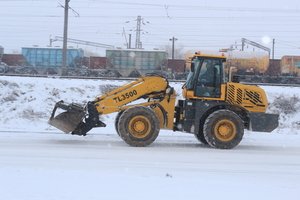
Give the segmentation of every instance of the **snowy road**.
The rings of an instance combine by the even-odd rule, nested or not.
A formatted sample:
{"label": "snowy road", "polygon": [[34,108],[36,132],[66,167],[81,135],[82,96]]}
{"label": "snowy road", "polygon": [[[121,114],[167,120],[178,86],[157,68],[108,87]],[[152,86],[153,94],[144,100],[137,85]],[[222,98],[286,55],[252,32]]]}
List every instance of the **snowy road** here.
{"label": "snowy road", "polygon": [[[296,101],[300,93],[300,88],[278,87],[265,86],[270,103],[277,99],[283,99],[282,104],[287,105],[288,110],[271,105],[270,112],[281,113],[280,127],[271,134],[256,133],[246,134],[241,144],[233,150],[219,150],[208,148],[202,145],[191,135],[162,131],[154,145],[144,148],[134,148],[127,145],[116,135],[114,128],[114,122],[115,116],[102,116],[108,127],[99,129],[93,129],[91,134],[86,137],[66,135],[46,125],[56,101],[65,100],[69,102],[84,102],[93,98],[110,87],[124,84],[123,82],[98,80],[66,80],[39,78],[9,77],[1,77],[0,84],[1,97],[0,111],[2,115],[0,119],[0,200],[108,200],[112,199],[173,200],[208,199],[237,200],[285,200],[298,200],[300,188],[300,104]],[[181,94],[181,84],[174,84],[178,94]]]}
{"label": "snowy road", "polygon": [[154,144],[145,148],[135,148],[127,146],[116,134],[106,134],[105,129],[85,137],[74,136],[53,132],[0,132],[0,197],[5,200],[64,199],[80,200],[87,199],[201,199],[207,198],[216,199],[299,199],[300,179],[300,136],[291,134],[247,134],[241,144],[233,150],[219,150],[208,148],[198,143],[192,135],[180,134],[164,131],[160,135]]}

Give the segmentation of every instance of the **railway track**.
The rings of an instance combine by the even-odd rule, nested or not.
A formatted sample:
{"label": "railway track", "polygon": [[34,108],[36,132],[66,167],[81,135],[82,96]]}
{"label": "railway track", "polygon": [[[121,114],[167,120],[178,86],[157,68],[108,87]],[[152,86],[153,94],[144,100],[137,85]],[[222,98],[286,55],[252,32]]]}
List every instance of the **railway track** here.
{"label": "railway track", "polygon": [[[44,78],[63,79],[78,79],[97,80],[110,80],[129,81],[134,80],[137,78],[123,77],[93,77],[75,76],[63,76],[45,75],[39,75],[21,74],[0,74],[0,76],[22,77],[30,77],[34,78],[35,77]],[[252,85],[270,86],[274,86],[293,87],[300,87],[300,84],[292,84],[274,83],[262,83],[246,82],[242,82],[241,80],[241,83]],[[184,80],[179,80],[169,79],[169,82],[174,82],[183,83],[186,81]]]}

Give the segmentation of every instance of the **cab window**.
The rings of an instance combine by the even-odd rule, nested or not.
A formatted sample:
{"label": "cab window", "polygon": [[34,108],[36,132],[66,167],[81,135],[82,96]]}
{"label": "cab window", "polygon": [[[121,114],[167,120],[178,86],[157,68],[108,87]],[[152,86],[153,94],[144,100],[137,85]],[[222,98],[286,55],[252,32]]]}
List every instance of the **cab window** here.
{"label": "cab window", "polygon": [[196,79],[195,94],[196,96],[203,97],[209,97],[216,98],[220,97],[221,93],[221,85],[224,81],[223,71],[222,68],[223,64],[221,60],[219,59],[204,59],[200,68],[200,70],[198,74],[198,79]]}

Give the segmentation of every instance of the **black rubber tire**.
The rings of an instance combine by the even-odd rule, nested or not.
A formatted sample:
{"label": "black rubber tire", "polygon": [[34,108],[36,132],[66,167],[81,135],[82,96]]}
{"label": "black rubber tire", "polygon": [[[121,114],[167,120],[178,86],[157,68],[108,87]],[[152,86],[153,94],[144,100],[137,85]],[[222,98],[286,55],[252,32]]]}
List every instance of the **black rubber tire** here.
{"label": "black rubber tire", "polygon": [[[124,111],[122,115],[120,116],[118,124],[118,131],[120,135],[120,136],[125,142],[131,146],[139,147],[143,147],[149,145],[154,142],[158,135],[160,130],[160,126],[159,121],[154,111],[151,109],[147,107],[137,106],[138,107],[133,107],[128,109]],[[145,136],[143,132],[141,135],[138,131],[134,132],[135,126],[132,125],[137,125],[131,120],[135,120],[135,118],[138,124],[141,120],[142,121],[146,123],[142,123],[143,130],[141,132],[145,130],[146,131]]]}
{"label": "black rubber tire", "polygon": [[115,124],[115,129],[118,135],[120,136],[120,134],[118,130],[118,124],[120,117],[123,113],[125,111],[120,111],[119,113],[118,111],[117,117],[116,115],[114,126]]}
{"label": "black rubber tire", "polygon": [[[203,129],[204,136],[209,145],[212,147],[220,149],[231,149],[237,146],[241,141],[243,137],[244,133],[244,127],[242,119],[235,113],[233,111],[222,109],[224,110],[220,110],[216,111],[208,116],[208,117],[205,121]],[[223,132],[228,132],[222,135],[221,130],[222,127],[225,127],[226,130]]]}
{"label": "black rubber tire", "polygon": [[197,134],[194,134],[195,138],[200,142],[203,144],[207,145],[208,143],[206,140],[204,136],[203,129],[203,125],[200,125],[199,130]]}

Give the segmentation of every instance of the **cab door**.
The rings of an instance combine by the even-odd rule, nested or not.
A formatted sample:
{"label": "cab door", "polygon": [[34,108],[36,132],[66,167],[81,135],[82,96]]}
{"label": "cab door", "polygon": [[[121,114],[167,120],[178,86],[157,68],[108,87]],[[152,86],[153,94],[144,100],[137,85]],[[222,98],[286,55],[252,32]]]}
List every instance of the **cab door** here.
{"label": "cab door", "polygon": [[222,59],[210,58],[204,58],[197,74],[198,75],[195,86],[194,91],[195,96],[199,97],[220,98],[221,96],[221,86],[224,82],[223,68],[223,64]]}

